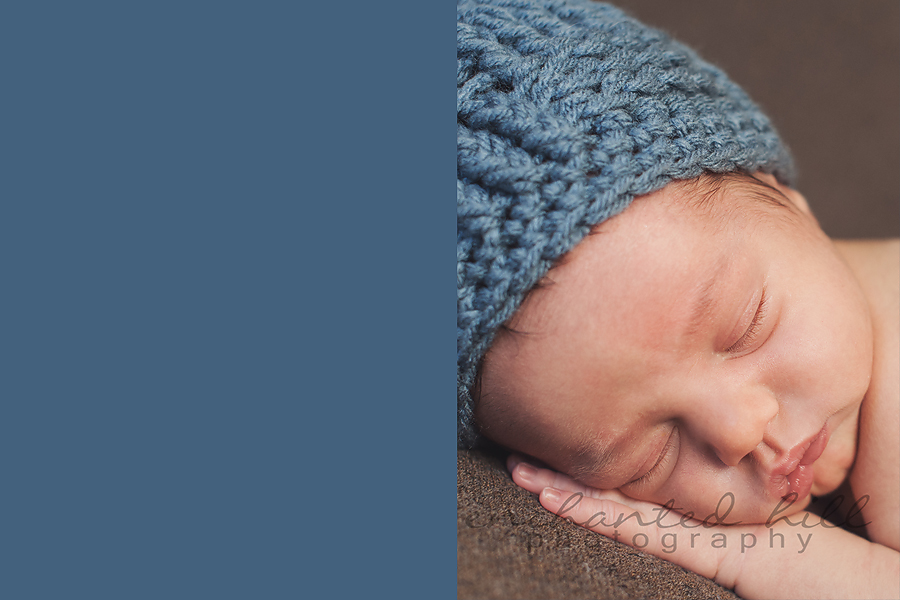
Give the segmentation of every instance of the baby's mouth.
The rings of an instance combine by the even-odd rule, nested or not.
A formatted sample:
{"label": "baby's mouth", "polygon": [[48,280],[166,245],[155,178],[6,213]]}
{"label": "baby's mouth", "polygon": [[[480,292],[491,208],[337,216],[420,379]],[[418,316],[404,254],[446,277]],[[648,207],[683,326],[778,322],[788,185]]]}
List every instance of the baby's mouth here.
{"label": "baby's mouth", "polygon": [[773,471],[769,477],[768,490],[771,496],[775,498],[786,498],[795,493],[794,501],[801,500],[807,497],[811,491],[814,477],[813,464],[823,453],[828,443],[830,434],[825,425],[816,435],[806,441],[791,449],[783,460]]}

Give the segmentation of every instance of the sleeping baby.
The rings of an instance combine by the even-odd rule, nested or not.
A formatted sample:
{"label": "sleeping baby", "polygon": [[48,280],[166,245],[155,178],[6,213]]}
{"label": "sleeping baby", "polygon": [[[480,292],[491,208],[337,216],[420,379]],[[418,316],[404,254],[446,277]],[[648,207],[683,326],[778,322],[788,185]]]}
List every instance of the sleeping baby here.
{"label": "sleeping baby", "polygon": [[[508,463],[517,484],[539,495],[544,508],[597,532],[679,564],[749,598],[801,598],[898,597],[900,590],[900,247],[899,241],[832,241],[823,233],[803,196],[792,188],[791,158],[766,116],[721,72],[672,39],[637,22],[611,6],[579,0],[459,0],[458,5],[458,444],[470,448],[487,439],[513,451]],[[813,497],[833,498],[820,516],[806,511]]]}

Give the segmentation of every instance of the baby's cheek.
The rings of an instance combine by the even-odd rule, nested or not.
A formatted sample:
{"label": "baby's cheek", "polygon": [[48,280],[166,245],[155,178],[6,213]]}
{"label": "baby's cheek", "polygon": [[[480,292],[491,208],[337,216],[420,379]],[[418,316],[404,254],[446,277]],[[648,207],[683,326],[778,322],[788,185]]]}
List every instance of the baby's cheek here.
{"label": "baby's cheek", "polygon": [[672,491],[665,491],[665,488],[652,492],[641,493],[629,488],[628,486],[623,486],[616,490],[628,497],[637,500],[655,503],[656,504],[663,505],[674,499],[676,500],[676,507],[680,506],[677,501],[677,497],[685,498],[685,495],[671,492]]}
{"label": "baby's cheek", "polygon": [[849,470],[831,466],[820,468],[816,464],[815,474],[811,492],[813,496],[822,496],[831,493],[837,489],[849,474]]}
{"label": "baby's cheek", "polygon": [[845,481],[856,458],[856,439],[855,432],[857,420],[848,418],[832,435],[831,440],[823,455],[816,462],[814,466],[814,480],[812,490],[813,495],[820,496],[833,492]]}

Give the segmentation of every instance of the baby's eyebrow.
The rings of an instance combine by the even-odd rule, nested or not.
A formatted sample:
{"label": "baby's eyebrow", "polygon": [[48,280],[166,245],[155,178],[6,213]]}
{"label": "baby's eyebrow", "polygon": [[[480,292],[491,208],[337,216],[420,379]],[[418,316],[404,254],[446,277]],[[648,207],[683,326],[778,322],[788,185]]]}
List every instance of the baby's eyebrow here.
{"label": "baby's eyebrow", "polygon": [[717,307],[719,295],[713,293],[717,282],[731,269],[732,257],[731,253],[723,252],[710,272],[710,276],[696,287],[697,291],[692,297],[696,298],[686,330],[686,336],[690,337],[696,335],[709,317]]}

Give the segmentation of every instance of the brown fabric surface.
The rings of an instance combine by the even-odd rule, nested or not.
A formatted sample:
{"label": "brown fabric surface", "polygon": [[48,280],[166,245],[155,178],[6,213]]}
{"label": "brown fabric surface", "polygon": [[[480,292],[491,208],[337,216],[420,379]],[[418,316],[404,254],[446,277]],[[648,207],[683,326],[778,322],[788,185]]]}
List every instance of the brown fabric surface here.
{"label": "brown fabric surface", "polygon": [[504,456],[474,450],[458,450],[458,583],[457,594],[460,599],[555,599],[582,598],[615,599],[642,598],[689,599],[737,599],[731,591],[673,564],[629,547],[566,521],[545,510],[534,495],[516,486],[505,467]]}

